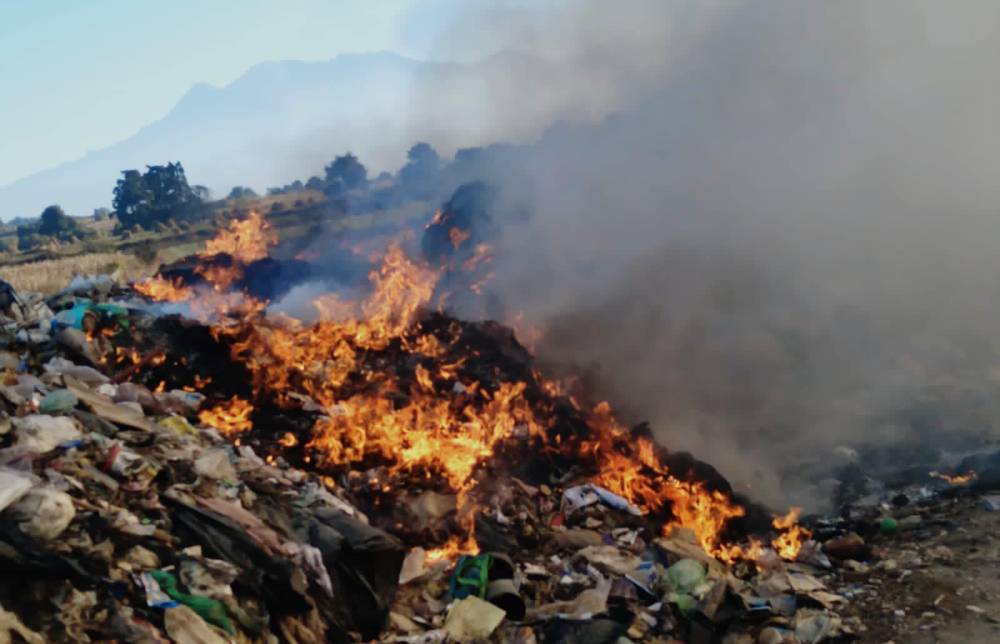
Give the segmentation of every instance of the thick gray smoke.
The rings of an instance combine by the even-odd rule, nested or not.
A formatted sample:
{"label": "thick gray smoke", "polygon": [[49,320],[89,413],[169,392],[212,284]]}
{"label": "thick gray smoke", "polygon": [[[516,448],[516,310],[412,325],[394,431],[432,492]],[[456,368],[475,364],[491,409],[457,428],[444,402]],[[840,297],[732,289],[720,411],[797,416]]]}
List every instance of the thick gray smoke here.
{"label": "thick gray smoke", "polygon": [[[581,64],[567,66],[567,83],[591,81],[594,69],[616,69],[617,114],[598,123],[557,126],[527,150],[515,173],[490,177],[534,213],[530,222],[506,228],[496,284],[508,306],[546,324],[542,356],[555,364],[584,366],[597,393],[617,403],[629,418],[650,420],[666,446],[690,450],[720,468],[738,487],[772,503],[799,502],[815,507],[828,497],[816,479],[850,447],[880,446],[905,461],[904,446],[960,447],[962,438],[997,439],[1000,323],[1000,105],[1000,5],[994,2],[766,2],[709,12],[665,4],[593,3],[578,12],[512,28],[512,42],[529,48],[545,41],[545,30],[562,24],[560,47]],[[516,100],[499,89],[489,92],[502,109],[516,109]]]}

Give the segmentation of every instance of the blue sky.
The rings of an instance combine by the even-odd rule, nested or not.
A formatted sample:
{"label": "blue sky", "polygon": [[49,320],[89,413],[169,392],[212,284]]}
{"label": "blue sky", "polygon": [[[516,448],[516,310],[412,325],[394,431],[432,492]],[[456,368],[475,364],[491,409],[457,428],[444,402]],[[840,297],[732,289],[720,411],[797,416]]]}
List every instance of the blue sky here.
{"label": "blue sky", "polygon": [[[159,118],[196,82],[225,85],[261,60],[325,60],[342,53],[389,50],[417,58],[472,58],[491,53],[488,42],[466,42],[450,47],[442,45],[444,31],[470,6],[458,0],[271,0],[171,0],[167,3],[126,0],[0,0],[0,186],[128,137],[144,125]],[[512,0],[478,5],[517,10],[532,3]]]}

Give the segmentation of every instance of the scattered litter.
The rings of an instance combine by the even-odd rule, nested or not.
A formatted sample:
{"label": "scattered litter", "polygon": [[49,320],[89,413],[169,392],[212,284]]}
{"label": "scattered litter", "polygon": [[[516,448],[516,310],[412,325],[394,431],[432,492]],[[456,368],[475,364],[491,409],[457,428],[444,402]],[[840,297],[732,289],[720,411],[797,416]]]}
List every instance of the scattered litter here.
{"label": "scattered litter", "polygon": [[46,644],[46,640],[38,633],[26,627],[15,614],[6,610],[0,605],[0,642],[7,643],[15,641],[11,634],[15,634],[21,638],[28,644]]}
{"label": "scattered litter", "polygon": [[0,468],[0,512],[23,497],[27,492],[33,488],[36,484],[31,475],[23,472],[6,468]]}
{"label": "scattered litter", "polygon": [[497,579],[488,584],[486,594],[486,599],[503,610],[510,619],[520,621],[526,616],[526,604],[517,589],[512,579]]}
{"label": "scattered litter", "polygon": [[156,569],[160,564],[158,556],[150,550],[140,545],[135,545],[124,556],[123,561],[134,568],[145,570],[149,570]]}
{"label": "scattered litter", "polygon": [[162,590],[157,581],[152,574],[147,571],[138,576],[145,592],[146,602],[149,607],[156,608],[171,608],[179,605],[179,602],[173,599]]}
{"label": "scattered litter", "polygon": [[238,477],[229,457],[229,451],[223,448],[209,450],[194,461],[194,469],[197,474],[202,477],[212,479],[235,481]]}
{"label": "scattered litter", "polygon": [[583,590],[574,599],[554,602],[527,610],[527,619],[536,619],[556,617],[562,617],[568,619],[588,619],[593,616],[604,612],[607,608],[607,602],[612,584],[611,579],[601,578],[594,588]]}
{"label": "scattered litter", "polygon": [[400,585],[404,585],[426,574],[427,570],[425,566],[426,554],[425,549],[418,547],[414,547],[408,552],[402,564],[398,581]]}
{"label": "scattered litter", "polygon": [[703,565],[699,562],[692,559],[682,559],[666,569],[665,578],[667,583],[674,592],[681,593],[690,593],[699,585],[703,582],[706,576],[706,571]]}
{"label": "scattered litter", "polygon": [[193,610],[187,606],[181,605],[169,608],[164,611],[164,626],[167,633],[174,642],[189,644],[227,644],[227,638],[215,631]]}
{"label": "scattered litter", "polygon": [[53,540],[61,535],[72,521],[76,513],[72,498],[64,492],[47,487],[34,487],[9,508],[8,515],[17,522],[20,530],[31,537],[43,541]]}
{"label": "scattered litter", "polygon": [[181,592],[178,588],[178,582],[176,577],[168,572],[158,570],[149,573],[163,591],[172,599],[188,607],[204,620],[221,628],[232,635],[235,631],[224,605],[219,601],[209,597]]}
{"label": "scattered litter", "polygon": [[71,391],[67,389],[56,389],[46,394],[41,400],[39,404],[39,411],[43,414],[64,414],[69,412],[76,407],[79,401],[76,395]]}
{"label": "scattered litter", "polygon": [[1000,510],[1000,495],[985,495],[981,497],[983,506],[986,511],[993,512]]}
{"label": "scattered litter", "polygon": [[602,487],[592,483],[567,488],[563,494],[563,504],[567,514],[599,502],[604,503],[613,508],[624,511],[640,517],[643,512],[621,496],[617,495]]}
{"label": "scattered litter", "polygon": [[496,606],[475,596],[469,596],[455,602],[449,611],[444,624],[444,629],[451,638],[460,642],[470,642],[487,638],[492,634],[504,619],[506,615],[504,611]]}
{"label": "scattered litter", "polygon": [[621,576],[627,575],[636,569],[641,563],[640,558],[614,546],[589,546],[578,551],[576,556],[586,560],[601,570]]}
{"label": "scattered litter", "polygon": [[17,441],[14,446],[16,450],[39,454],[48,452],[53,450],[62,444],[80,439],[82,435],[75,421],[69,417],[32,414],[21,418],[12,418],[12,423],[15,429]]}

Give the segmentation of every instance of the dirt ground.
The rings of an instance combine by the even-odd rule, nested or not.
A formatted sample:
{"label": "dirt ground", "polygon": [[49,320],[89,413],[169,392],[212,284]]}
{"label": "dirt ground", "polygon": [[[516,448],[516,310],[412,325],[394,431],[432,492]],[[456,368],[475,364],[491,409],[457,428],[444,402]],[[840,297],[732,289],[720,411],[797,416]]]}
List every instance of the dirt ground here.
{"label": "dirt ground", "polygon": [[916,525],[893,535],[879,535],[872,539],[878,560],[836,573],[829,584],[850,598],[849,607],[841,614],[859,616],[867,628],[861,635],[860,642],[908,644],[1000,642],[1000,512],[987,512],[979,495],[939,501],[932,505],[915,509],[909,522]]}

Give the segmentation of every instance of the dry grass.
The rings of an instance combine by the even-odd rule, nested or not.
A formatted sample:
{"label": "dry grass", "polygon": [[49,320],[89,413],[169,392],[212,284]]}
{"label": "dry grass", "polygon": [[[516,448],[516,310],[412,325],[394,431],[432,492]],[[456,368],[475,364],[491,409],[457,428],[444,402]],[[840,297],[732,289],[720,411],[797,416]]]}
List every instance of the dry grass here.
{"label": "dry grass", "polygon": [[77,275],[111,274],[114,278],[122,280],[133,280],[147,277],[155,271],[155,265],[146,264],[134,255],[118,252],[111,253],[96,253],[41,261],[13,266],[0,267],[0,277],[8,282],[18,291],[30,292],[53,293],[63,288]]}
{"label": "dry grass", "polygon": [[247,210],[251,209],[260,211],[266,214],[270,213],[271,206],[276,203],[281,203],[285,209],[294,209],[297,201],[304,205],[323,201],[325,197],[321,191],[303,190],[303,191],[277,195],[264,195],[256,197],[236,200],[225,200],[229,206]]}
{"label": "dry grass", "polygon": [[[307,205],[323,202],[323,194],[316,191],[303,191],[298,193],[225,201],[227,205],[218,210],[215,218],[207,218],[180,232],[174,229],[162,231],[141,231],[123,238],[109,236],[113,220],[89,221],[84,225],[101,233],[98,239],[55,246],[47,252],[67,255],[60,258],[46,259],[18,265],[4,264],[26,258],[27,253],[13,252],[0,252],[0,277],[20,291],[50,294],[63,288],[77,275],[111,274],[116,280],[127,281],[142,279],[153,274],[158,266],[201,251],[204,247],[203,239],[181,243],[180,236],[187,238],[213,232],[218,223],[228,221],[236,210],[244,213],[250,210],[256,210],[282,221],[278,226],[283,237],[305,234],[316,226],[313,220],[299,226],[297,218],[300,211],[295,205],[298,200]],[[393,215],[379,213],[371,216],[346,218],[332,223],[338,227],[365,227],[372,224],[376,216],[381,221]],[[137,255],[113,249],[126,242],[130,249],[149,260],[145,261]],[[276,202],[284,206],[279,213],[271,214],[271,208]],[[13,245],[17,237],[9,235],[7,241]],[[31,251],[31,255],[42,255],[41,251]],[[93,246],[98,240],[102,246]]]}

